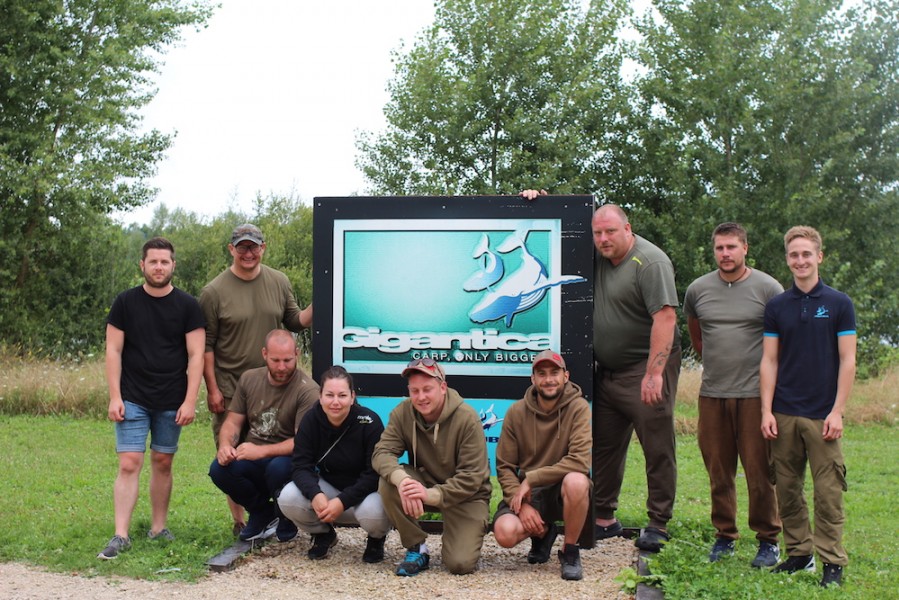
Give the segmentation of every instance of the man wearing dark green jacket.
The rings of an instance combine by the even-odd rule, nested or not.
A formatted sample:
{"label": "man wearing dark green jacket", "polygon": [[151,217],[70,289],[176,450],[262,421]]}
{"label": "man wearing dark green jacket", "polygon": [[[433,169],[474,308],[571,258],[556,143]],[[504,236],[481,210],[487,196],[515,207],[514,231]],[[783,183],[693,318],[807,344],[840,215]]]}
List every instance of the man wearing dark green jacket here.
{"label": "man wearing dark green jacket", "polygon": [[[408,382],[409,396],[392,410],[385,430],[373,453],[372,464],[381,477],[379,489],[388,518],[397,530],[407,554],[395,573],[401,576],[413,576],[429,567],[430,559],[426,543],[427,534],[417,522],[425,510],[442,513],[444,524],[442,559],[447,569],[454,574],[468,574],[476,568],[487,527],[491,489],[486,442],[478,413],[454,390],[448,387],[444,371],[433,359],[413,359],[402,373]],[[411,464],[399,465],[399,457],[407,452]]]}

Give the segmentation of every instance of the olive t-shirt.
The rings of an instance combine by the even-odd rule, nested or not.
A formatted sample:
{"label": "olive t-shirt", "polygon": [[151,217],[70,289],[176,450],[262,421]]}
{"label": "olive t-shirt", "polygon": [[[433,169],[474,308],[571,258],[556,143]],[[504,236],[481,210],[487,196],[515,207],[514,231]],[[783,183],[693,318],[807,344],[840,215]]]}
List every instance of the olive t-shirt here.
{"label": "olive t-shirt", "polygon": [[263,366],[264,362],[261,352],[267,333],[283,326],[292,331],[299,332],[302,328],[299,323],[300,310],[295,299],[292,287],[285,274],[262,264],[258,277],[248,281],[241,279],[227,269],[203,288],[199,299],[206,321],[206,352],[213,352],[216,381],[223,396],[229,399],[233,396],[238,379],[246,370]]}
{"label": "olive t-shirt", "polygon": [[[594,339],[594,357],[603,368],[615,370],[636,364],[648,358],[653,315],[665,306],[678,307],[673,266],[668,256],[652,243],[635,234],[635,242],[630,251],[617,266],[597,254],[595,263],[593,341]],[[673,348],[680,348],[679,335],[676,327]]]}
{"label": "olive t-shirt", "polygon": [[269,381],[267,366],[246,371],[240,378],[236,390],[229,407],[229,411],[247,416],[248,432],[245,441],[260,445],[275,444],[294,437],[304,414],[319,400],[319,386],[302,369],[297,368],[293,378],[286,384],[281,386],[272,385]]}

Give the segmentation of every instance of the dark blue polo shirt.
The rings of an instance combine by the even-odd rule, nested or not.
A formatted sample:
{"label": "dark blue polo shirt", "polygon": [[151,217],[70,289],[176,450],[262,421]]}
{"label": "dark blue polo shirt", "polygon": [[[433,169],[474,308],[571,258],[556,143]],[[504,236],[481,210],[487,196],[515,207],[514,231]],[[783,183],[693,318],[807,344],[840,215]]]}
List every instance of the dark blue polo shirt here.
{"label": "dark blue polo shirt", "polygon": [[830,412],[835,402],[839,365],[838,336],[857,334],[853,303],[847,295],[823,284],[819,278],[818,284],[807,294],[794,286],[767,302],[764,320],[764,336],[779,338],[778,372],[772,408],[774,412],[823,420]]}

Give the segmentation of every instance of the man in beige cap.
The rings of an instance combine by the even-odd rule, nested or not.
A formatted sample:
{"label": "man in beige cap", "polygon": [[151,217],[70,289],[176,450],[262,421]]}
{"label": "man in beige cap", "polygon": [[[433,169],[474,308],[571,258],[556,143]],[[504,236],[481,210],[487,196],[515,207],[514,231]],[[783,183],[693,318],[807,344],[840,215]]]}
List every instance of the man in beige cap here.
{"label": "man in beige cap", "polygon": [[[285,274],[261,263],[266,247],[262,231],[254,224],[241,224],[233,230],[228,249],[232,257],[232,264],[202,289],[199,300],[206,322],[206,339],[204,359],[204,377],[207,389],[207,401],[209,409],[213,414],[213,432],[216,443],[239,378],[247,370],[265,366],[260,350],[264,347],[266,336],[272,329],[285,328],[296,333],[312,325],[312,305],[300,310],[295,298],[292,285]],[[245,525],[242,508],[229,500],[236,535]]]}
{"label": "man in beige cap", "polygon": [[565,362],[561,355],[551,350],[543,350],[532,361],[532,384],[521,399],[514,403],[506,412],[496,453],[496,468],[503,495],[494,518],[494,536],[502,547],[512,547],[530,537],[533,544],[527,558],[529,563],[546,563],[557,535],[556,520],[564,519],[564,546],[559,552],[562,579],[579,581],[583,576],[579,553],[578,540],[587,518],[592,484],[589,477],[592,441],[590,408],[579,386],[570,381]]}
{"label": "man in beige cap", "polygon": [[[487,527],[491,490],[486,442],[478,413],[448,386],[443,368],[431,358],[412,360],[402,373],[408,382],[409,396],[391,411],[387,426],[373,452],[372,465],[381,477],[379,492],[389,519],[399,533],[403,546],[408,549],[405,558],[395,571],[398,576],[413,576],[430,567],[430,557],[426,544],[427,534],[417,521],[426,510],[443,514],[442,558],[444,566],[454,574],[468,574],[476,568]],[[399,464],[398,459],[407,451],[411,464]]]}

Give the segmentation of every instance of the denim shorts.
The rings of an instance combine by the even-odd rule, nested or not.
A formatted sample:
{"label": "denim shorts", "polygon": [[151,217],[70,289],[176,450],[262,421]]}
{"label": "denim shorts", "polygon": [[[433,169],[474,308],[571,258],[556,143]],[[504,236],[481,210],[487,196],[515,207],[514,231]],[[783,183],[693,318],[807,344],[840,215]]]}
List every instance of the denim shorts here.
{"label": "denim shorts", "polygon": [[145,452],[147,435],[151,433],[151,449],[157,452],[167,454],[176,454],[181,427],[175,423],[176,410],[153,410],[128,401],[124,401],[125,416],[123,421],[115,422],[116,440],[116,452]]}

